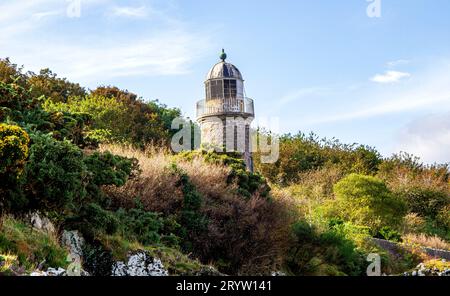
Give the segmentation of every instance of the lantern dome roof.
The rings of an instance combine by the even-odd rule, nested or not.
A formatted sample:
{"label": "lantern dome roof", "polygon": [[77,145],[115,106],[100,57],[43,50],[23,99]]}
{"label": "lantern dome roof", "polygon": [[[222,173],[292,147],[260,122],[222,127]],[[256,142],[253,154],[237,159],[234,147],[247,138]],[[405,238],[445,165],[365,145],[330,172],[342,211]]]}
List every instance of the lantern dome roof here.
{"label": "lantern dome roof", "polygon": [[207,75],[206,80],[214,79],[231,78],[242,80],[243,80],[242,76],[238,68],[232,64],[224,61],[228,57],[222,48],[222,54],[221,52],[220,58],[222,61],[214,65],[210,70]]}

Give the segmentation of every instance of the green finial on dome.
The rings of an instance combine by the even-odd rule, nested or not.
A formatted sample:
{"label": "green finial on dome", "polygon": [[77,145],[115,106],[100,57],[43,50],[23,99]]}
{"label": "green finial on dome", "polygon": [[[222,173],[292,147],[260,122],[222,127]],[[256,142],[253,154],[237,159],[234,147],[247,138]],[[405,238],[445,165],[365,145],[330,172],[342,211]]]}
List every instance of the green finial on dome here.
{"label": "green finial on dome", "polygon": [[224,49],[222,49],[222,53],[220,54],[220,58],[224,63],[225,61],[225,60],[227,57],[226,53],[225,53]]}

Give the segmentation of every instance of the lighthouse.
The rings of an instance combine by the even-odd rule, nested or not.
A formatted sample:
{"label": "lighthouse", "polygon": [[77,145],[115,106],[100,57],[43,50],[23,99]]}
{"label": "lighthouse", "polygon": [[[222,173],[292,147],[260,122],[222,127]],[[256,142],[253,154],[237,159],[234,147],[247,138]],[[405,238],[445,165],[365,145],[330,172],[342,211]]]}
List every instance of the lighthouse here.
{"label": "lighthouse", "polygon": [[253,167],[251,152],[251,134],[250,125],[254,117],[254,104],[253,100],[245,96],[244,81],[243,76],[236,66],[226,61],[227,56],[223,49],[220,55],[220,61],[211,68],[206,77],[205,83],[205,99],[198,101],[196,106],[197,116],[197,120],[200,126],[201,134],[201,142],[203,145],[210,146],[225,152],[235,152],[241,155],[248,169],[252,171]]}

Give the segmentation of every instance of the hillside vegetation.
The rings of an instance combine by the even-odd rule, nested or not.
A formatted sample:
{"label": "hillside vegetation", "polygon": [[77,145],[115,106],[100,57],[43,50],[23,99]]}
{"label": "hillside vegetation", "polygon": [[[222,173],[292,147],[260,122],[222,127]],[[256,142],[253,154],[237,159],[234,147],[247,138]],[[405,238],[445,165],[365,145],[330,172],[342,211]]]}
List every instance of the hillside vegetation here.
{"label": "hillside vegetation", "polygon": [[[280,141],[280,159],[274,164],[260,164],[258,154],[254,154],[256,173],[246,172],[244,162],[236,155],[199,150],[174,154],[169,148],[170,140],[175,131],[170,129],[172,120],[181,114],[180,110],[168,107],[156,101],[145,100],[130,92],[113,86],[102,86],[90,91],[45,69],[38,74],[24,71],[7,59],[0,62],[0,274],[18,274],[49,267],[67,267],[67,250],[59,244],[63,230],[78,230],[87,242],[83,250],[83,268],[95,275],[110,275],[112,262],[125,259],[131,251],[146,250],[162,260],[171,275],[183,274],[198,275],[208,264],[224,274],[265,275],[278,271],[291,275],[364,275],[368,266],[367,255],[374,252],[381,255],[383,272],[393,274],[404,272],[429,259],[421,250],[421,246],[449,249],[450,233],[450,197],[449,168],[446,164],[425,165],[413,156],[403,153],[384,159],[374,148],[358,145],[346,145],[334,140],[319,139],[314,135],[283,135]],[[50,219],[57,228],[51,233],[34,229],[29,222],[29,214],[37,212]],[[372,241],[373,237],[399,242],[399,250],[394,254],[380,248]]]}

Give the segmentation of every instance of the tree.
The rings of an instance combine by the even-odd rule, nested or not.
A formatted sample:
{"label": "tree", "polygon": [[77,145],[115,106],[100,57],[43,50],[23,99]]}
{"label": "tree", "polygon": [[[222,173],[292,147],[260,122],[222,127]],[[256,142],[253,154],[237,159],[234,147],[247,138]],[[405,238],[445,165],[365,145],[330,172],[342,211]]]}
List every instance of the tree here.
{"label": "tree", "polygon": [[406,212],[405,206],[401,199],[396,198],[389,190],[383,181],[375,177],[355,174],[351,174],[340,181],[334,186],[334,191],[336,199],[330,203],[329,214],[338,216],[344,220],[358,225],[370,227],[372,233],[375,234],[384,226],[389,226],[395,229],[399,226],[403,217]]}
{"label": "tree", "polygon": [[41,70],[39,74],[29,73],[28,83],[31,87],[32,92],[33,96],[37,97],[44,96],[56,102],[66,102],[70,97],[74,96],[78,97],[82,97],[86,95],[86,90],[77,83],[70,82],[65,78],[61,78],[57,77],[57,74],[53,73],[50,69],[46,68]]}

